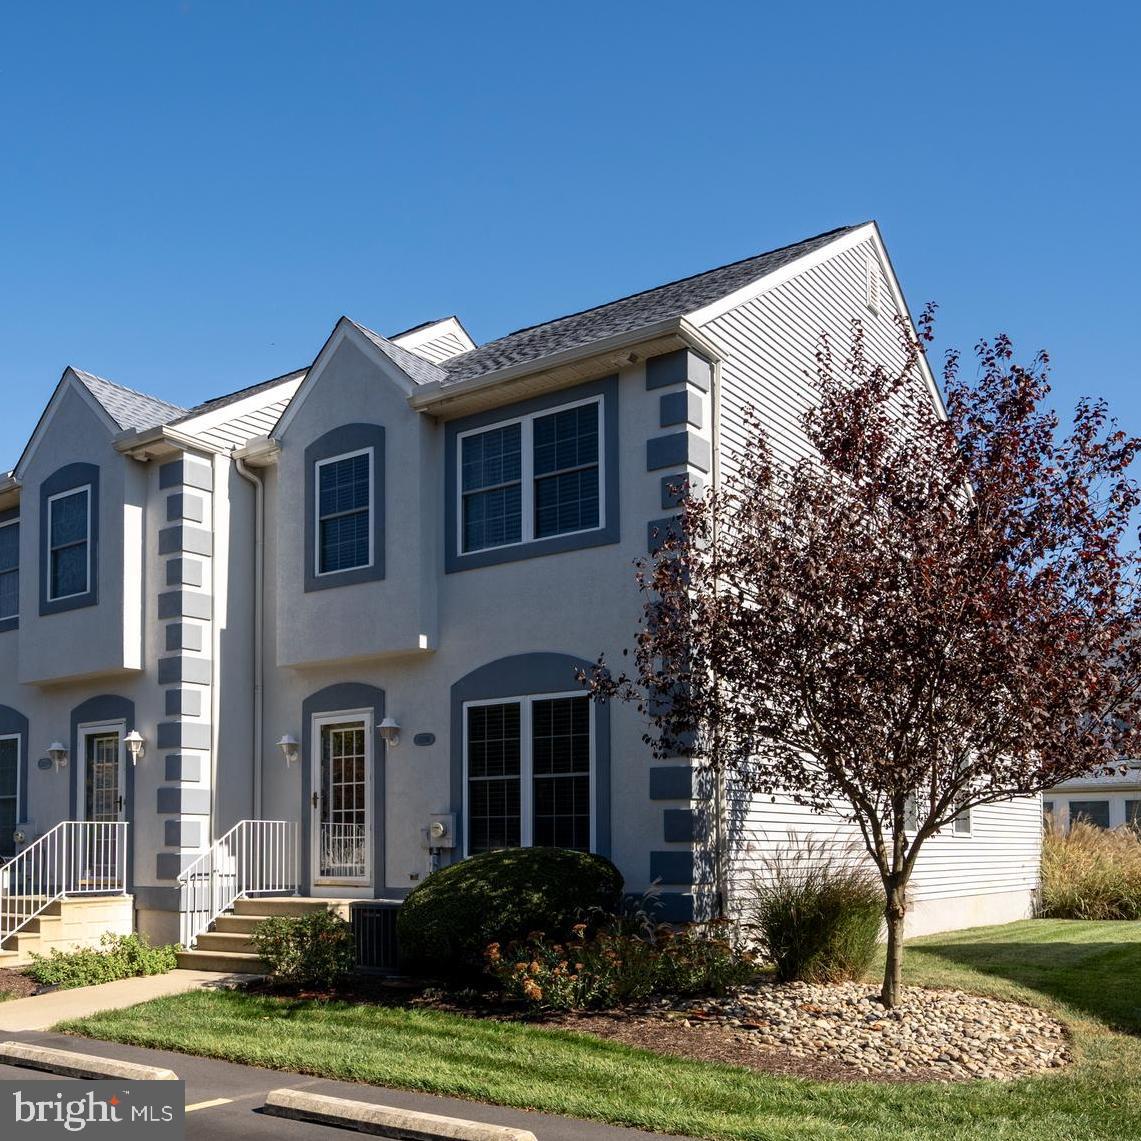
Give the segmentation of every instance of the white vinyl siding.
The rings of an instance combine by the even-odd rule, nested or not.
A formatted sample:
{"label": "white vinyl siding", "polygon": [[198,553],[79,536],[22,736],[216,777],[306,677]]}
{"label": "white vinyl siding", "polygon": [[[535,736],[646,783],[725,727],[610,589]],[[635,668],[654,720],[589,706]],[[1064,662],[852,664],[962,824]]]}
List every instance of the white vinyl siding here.
{"label": "white vinyl siding", "polygon": [[[881,272],[876,275],[879,316],[869,320],[870,264],[877,256],[871,241],[841,252],[702,325],[722,351],[719,458],[723,474],[732,472],[732,454],[748,445],[750,430],[745,410],[751,405],[762,420],[775,455],[789,463],[807,455],[810,449],[801,424],[802,415],[815,401],[815,357],[821,332],[828,332],[837,361],[842,363],[849,347],[851,318],[864,318],[867,357],[893,366],[903,363],[897,337],[893,295]],[[925,842],[912,883],[913,901],[1031,891],[1037,884],[1041,831],[1041,806],[1037,797],[979,808]],[[842,820],[842,806],[822,817],[783,798],[754,796],[729,782],[726,815],[730,823],[729,893],[738,907],[765,859],[787,846],[790,833],[822,837],[842,846],[861,843],[857,827]]]}
{"label": "white vinyl siding", "polygon": [[422,342],[410,350],[419,356],[433,363],[439,363],[469,350],[471,346],[460,336],[452,331],[438,337]]}

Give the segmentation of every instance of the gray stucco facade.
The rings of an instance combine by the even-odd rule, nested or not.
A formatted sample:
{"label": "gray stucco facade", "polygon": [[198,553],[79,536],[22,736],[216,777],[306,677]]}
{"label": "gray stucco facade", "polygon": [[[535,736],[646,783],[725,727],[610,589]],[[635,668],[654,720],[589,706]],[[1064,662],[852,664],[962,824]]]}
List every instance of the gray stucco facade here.
{"label": "gray stucco facade", "polygon": [[[633,569],[675,526],[679,488],[716,485],[725,448],[718,435],[744,398],[723,392],[726,375],[740,386],[740,353],[728,335],[715,339],[679,319],[671,326],[638,294],[653,320],[642,334],[626,310],[599,323],[597,346],[582,340],[585,314],[533,365],[497,344],[465,350],[452,322],[448,335],[456,364],[431,352],[431,329],[389,340],[342,318],[310,368],[190,410],[170,409],[127,425],[117,418],[131,394],[68,369],[12,477],[0,483],[0,518],[20,518],[19,619],[0,623],[0,731],[19,738],[19,825],[28,842],[83,810],[83,727],[97,724],[143,735],[146,754],[121,774],[122,812],[130,827],[130,883],[140,927],[161,939],[173,936],[178,876],[239,820],[288,821],[298,828],[303,891],[334,896],[400,898],[425,877],[434,862],[464,858],[474,782],[466,711],[482,704],[519,706],[518,815],[539,814],[541,737],[527,719],[534,702],[571,702],[584,694],[575,672],[633,647],[642,602]],[[648,726],[632,705],[589,705],[589,792],[573,810],[589,822],[592,847],[618,864],[631,894],[656,888],[665,919],[710,915],[719,890],[709,846],[718,826],[712,782],[683,755],[655,761],[643,738]],[[597,468],[598,521],[537,539],[463,550],[459,439],[466,434],[587,404],[597,407],[597,453],[558,462],[572,491]],[[92,489],[90,590],[71,607],[42,605],[47,499],[78,481]],[[317,465],[355,452],[370,455],[367,525],[358,502],[317,496]],[[319,575],[315,552],[324,519],[353,516],[360,522],[338,525],[369,541],[370,562]],[[367,823],[368,858],[326,842],[349,810]],[[425,830],[436,817],[455,818],[454,845],[430,853]],[[520,473],[503,475],[504,485],[538,479],[525,451]],[[48,746],[67,743],[70,767],[47,762]],[[278,740],[299,742],[297,764],[287,764]],[[825,310],[847,323],[846,302],[824,299]],[[717,298],[693,285],[695,309]],[[517,334],[532,350],[539,333]]]}

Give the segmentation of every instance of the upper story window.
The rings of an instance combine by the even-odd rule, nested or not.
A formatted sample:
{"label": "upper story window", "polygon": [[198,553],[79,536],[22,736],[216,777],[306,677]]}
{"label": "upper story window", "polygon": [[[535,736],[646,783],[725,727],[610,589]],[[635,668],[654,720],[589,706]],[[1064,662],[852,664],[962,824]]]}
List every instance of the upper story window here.
{"label": "upper story window", "polygon": [[373,500],[373,449],[365,449],[354,453],[320,461],[316,465],[317,504],[316,573],[322,575],[369,567],[373,560],[372,504]]}
{"label": "upper story window", "polygon": [[604,458],[601,443],[604,417],[603,398],[598,396],[549,411],[524,415],[505,423],[459,433],[458,548],[461,555],[599,529],[606,523],[601,489],[605,486]]}
{"label": "upper story window", "polygon": [[45,478],[39,487],[38,566],[39,612],[40,616],[62,613],[98,604],[100,512],[100,468],[94,464],[78,462],[64,466]]}
{"label": "upper story window", "polygon": [[87,486],[52,496],[48,501],[48,601],[56,601],[87,594],[90,590],[91,568],[90,546],[91,534],[91,486]]}
{"label": "upper story window", "polygon": [[385,428],[380,424],[351,423],[329,430],[306,446],[304,456],[305,501],[304,551],[304,592],[311,592],[384,580],[385,574]]}
{"label": "upper story window", "polygon": [[19,607],[19,539],[20,529],[18,520],[11,520],[5,523],[0,523],[0,622],[10,621],[18,617]]}

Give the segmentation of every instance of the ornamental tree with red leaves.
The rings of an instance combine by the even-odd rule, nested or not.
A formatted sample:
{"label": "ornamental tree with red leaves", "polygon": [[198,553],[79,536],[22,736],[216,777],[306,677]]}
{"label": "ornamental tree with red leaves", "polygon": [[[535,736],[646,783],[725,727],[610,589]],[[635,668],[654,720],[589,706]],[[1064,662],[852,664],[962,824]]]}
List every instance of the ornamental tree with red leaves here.
{"label": "ornamental tree with red leaves", "polygon": [[1043,403],[1049,392],[1046,355],[1019,365],[1006,335],[977,345],[978,376],[968,381],[951,353],[944,368],[945,415],[923,369],[924,344],[933,337],[930,308],[915,331],[900,321],[901,366],[889,368],[868,360],[862,328],[855,322],[848,360],[838,362],[825,338],[817,355],[817,403],[802,420],[809,446],[797,463],[776,457],[754,415],[748,447],[725,463],[726,475],[709,493],[684,497],[676,530],[637,570],[645,601],[630,673],[612,676],[603,658],[584,680],[595,698],[634,701],[651,723],[646,739],[659,758],[685,753],[754,794],[784,796],[819,813],[840,813],[855,824],[883,883],[888,941],[882,1002],[890,1008],[898,1001],[908,883],[923,845],[964,810],[1034,794],[1081,773],[1119,771],[1123,757],[1139,755],[1139,559],[1131,528],[1139,491],[1128,470],[1141,442],[1121,432],[1100,400],[1079,402],[1067,434]]}

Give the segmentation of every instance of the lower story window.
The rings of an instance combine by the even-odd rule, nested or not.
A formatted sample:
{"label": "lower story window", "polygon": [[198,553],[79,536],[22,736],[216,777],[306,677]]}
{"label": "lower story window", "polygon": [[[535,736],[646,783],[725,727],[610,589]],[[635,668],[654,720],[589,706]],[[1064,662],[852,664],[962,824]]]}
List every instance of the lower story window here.
{"label": "lower story window", "polygon": [[465,707],[468,849],[470,853],[520,846],[552,846],[589,850],[592,845],[592,710],[588,696],[572,695],[515,698],[485,703],[471,703]]}
{"label": "lower story window", "polygon": [[19,767],[20,738],[16,736],[0,737],[0,856],[9,857],[15,854],[14,832],[18,822]]}

